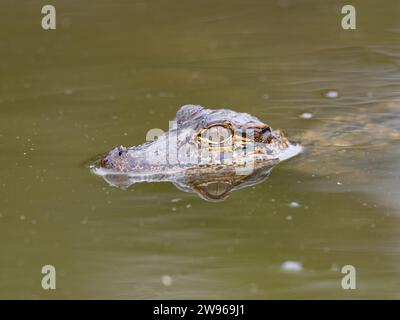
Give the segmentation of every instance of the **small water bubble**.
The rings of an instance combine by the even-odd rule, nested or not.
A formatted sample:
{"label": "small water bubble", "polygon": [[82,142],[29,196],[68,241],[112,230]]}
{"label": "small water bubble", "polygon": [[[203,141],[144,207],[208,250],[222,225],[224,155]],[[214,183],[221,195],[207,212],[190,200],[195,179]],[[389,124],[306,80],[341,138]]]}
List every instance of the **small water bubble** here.
{"label": "small water bubble", "polygon": [[161,91],[161,92],[158,93],[159,97],[166,98],[171,98],[175,97],[175,94],[174,93]]}
{"label": "small water bubble", "polygon": [[21,221],[23,221],[27,218],[23,215],[22,215],[19,217]]}
{"label": "small water bubble", "polygon": [[327,90],[323,92],[324,97],[331,99],[337,98],[339,96],[339,92],[336,90]]}
{"label": "small water bubble", "polygon": [[171,210],[175,212],[177,209],[176,207],[172,207]]}
{"label": "small water bubble", "polygon": [[186,207],[188,209],[192,207],[192,205],[191,204],[187,204]]}
{"label": "small water bubble", "polygon": [[301,207],[300,206],[300,204],[298,202],[294,201],[293,201],[289,203],[289,206],[293,208]]}
{"label": "small water bubble", "polygon": [[168,275],[163,275],[161,279],[162,284],[167,287],[172,285],[173,281],[172,277]]}
{"label": "small water bubble", "polygon": [[71,89],[65,89],[64,92],[65,95],[71,95],[73,92],[73,90]]}
{"label": "small water bubble", "polygon": [[262,97],[264,98],[262,99],[268,100],[269,99],[269,95],[268,94],[264,94]]}
{"label": "small water bubble", "polygon": [[303,267],[301,263],[296,261],[284,261],[286,262],[282,263],[281,268],[282,270],[287,271],[294,272],[298,272],[303,270]]}
{"label": "small water bubble", "polygon": [[259,291],[257,285],[255,283],[251,283],[250,286],[250,292],[253,294],[259,293],[257,292]]}
{"label": "small water bubble", "polygon": [[286,217],[286,220],[290,221],[294,218],[293,217],[289,215],[289,216]]}
{"label": "small water bubble", "polygon": [[311,119],[313,118],[313,114],[309,112],[305,112],[301,114],[300,117],[302,119],[307,119],[305,120]]}
{"label": "small water bubble", "polygon": [[339,270],[339,266],[336,264],[332,264],[331,269],[330,267],[330,271],[334,272],[338,272]]}

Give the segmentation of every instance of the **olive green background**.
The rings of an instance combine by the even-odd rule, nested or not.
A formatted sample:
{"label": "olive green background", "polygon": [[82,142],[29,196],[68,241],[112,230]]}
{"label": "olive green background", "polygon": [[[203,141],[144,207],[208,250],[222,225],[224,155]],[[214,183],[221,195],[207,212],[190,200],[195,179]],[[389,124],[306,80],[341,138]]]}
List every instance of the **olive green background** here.
{"label": "olive green background", "polygon": [[[365,174],[367,183],[360,183],[341,170],[342,161],[335,162],[336,154],[332,153],[329,173],[312,174],[320,164],[311,151],[277,166],[265,183],[233,193],[224,203],[208,203],[191,194],[181,192],[170,183],[138,184],[125,191],[110,187],[84,167],[88,159],[117,145],[134,145],[144,142],[147,129],[166,128],[180,105],[191,103],[212,107],[229,107],[254,114],[275,128],[284,129],[293,137],[324,124],[338,114],[351,113],[354,106],[374,106],[397,98],[400,91],[400,3],[396,1],[350,1],[357,8],[357,30],[344,31],[340,26],[342,1],[210,1],[50,1],[57,9],[57,30],[48,32],[41,28],[41,7],[50,2],[1,0],[0,5],[1,19],[0,38],[0,298],[36,299],[109,298],[113,299],[186,298],[243,298],[248,299],[301,298],[400,298],[399,173],[398,153],[386,152],[350,165]],[[57,290],[46,291],[41,288],[41,267],[46,264],[55,265],[57,272]],[[342,290],[340,268],[348,263],[357,268],[357,290]],[[286,261],[299,261],[304,269],[298,272],[285,272],[280,265]],[[339,98],[327,99],[323,93],[327,90],[338,90]],[[307,121],[298,117],[302,112],[313,112],[314,118]],[[172,276],[172,286],[164,286],[161,280],[164,275]],[[309,169],[297,170],[298,163],[309,163]],[[287,204],[297,201],[301,206],[295,209]]]}

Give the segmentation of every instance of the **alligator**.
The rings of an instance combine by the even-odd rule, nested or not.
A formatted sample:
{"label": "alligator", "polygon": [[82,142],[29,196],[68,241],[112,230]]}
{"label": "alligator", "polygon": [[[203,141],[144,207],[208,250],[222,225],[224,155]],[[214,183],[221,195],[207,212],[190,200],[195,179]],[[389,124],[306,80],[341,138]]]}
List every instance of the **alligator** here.
{"label": "alligator", "polygon": [[210,109],[197,105],[188,104],[183,106],[178,110],[169,130],[138,146],[130,147],[117,147],[106,153],[97,157],[90,166],[92,172],[104,178],[110,185],[125,188],[137,182],[154,182],[169,181],[182,191],[194,192],[204,199],[210,201],[220,201],[225,199],[232,191],[264,181],[268,176],[274,166],[280,162],[293,157],[302,152],[303,147],[290,142],[281,130],[274,130],[268,125],[257,118],[247,113],[241,113],[228,109]]}

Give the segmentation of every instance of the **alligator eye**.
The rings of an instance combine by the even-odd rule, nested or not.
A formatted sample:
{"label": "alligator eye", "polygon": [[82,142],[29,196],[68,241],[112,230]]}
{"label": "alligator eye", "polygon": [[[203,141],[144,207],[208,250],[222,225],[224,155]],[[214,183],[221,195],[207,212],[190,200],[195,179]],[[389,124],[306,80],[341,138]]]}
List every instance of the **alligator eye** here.
{"label": "alligator eye", "polygon": [[224,126],[218,125],[217,125],[201,130],[198,136],[199,140],[203,143],[214,144],[222,144],[227,142],[232,138],[233,134],[232,130],[231,129]]}

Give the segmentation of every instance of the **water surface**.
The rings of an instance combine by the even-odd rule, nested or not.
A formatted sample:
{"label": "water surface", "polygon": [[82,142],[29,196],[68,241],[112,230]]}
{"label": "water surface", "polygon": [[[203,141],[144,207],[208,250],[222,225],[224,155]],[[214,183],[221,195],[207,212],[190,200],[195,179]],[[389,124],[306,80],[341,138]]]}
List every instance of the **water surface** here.
{"label": "water surface", "polygon": [[[340,28],[340,4],[335,1],[139,1],[52,1],[57,10],[57,31],[45,31],[40,28],[41,1],[6,1],[1,2],[0,55],[0,298],[169,298],[400,298],[399,201],[399,147],[393,142],[377,153],[368,152],[369,144],[347,158],[341,156],[339,148],[321,158],[311,150],[277,166],[265,183],[234,192],[225,202],[209,203],[168,183],[136,184],[125,191],[109,186],[85,167],[86,160],[117,145],[135,145],[143,142],[149,128],[166,128],[181,104],[193,103],[211,107],[228,107],[255,115],[275,128],[282,128],[295,139],[310,131],[319,132],[337,116],[358,115],[359,108],[373,114],[383,105],[398,100],[400,92],[400,4],[392,0],[379,7],[375,1],[351,1],[357,9],[357,30],[345,31]],[[46,264],[55,265],[57,272],[57,290],[45,292],[41,287],[41,267]],[[357,290],[341,289],[341,266],[352,264],[357,268]],[[289,272],[281,268],[286,261],[297,262],[301,270]],[[390,115],[398,126],[399,109],[393,108]],[[304,111],[314,114],[309,121],[300,117]],[[335,99],[326,96],[330,90],[339,93]]]}

